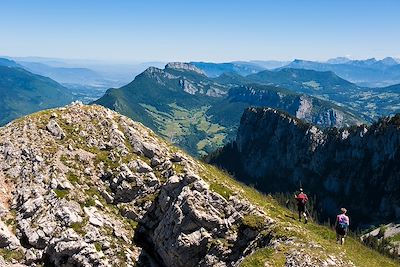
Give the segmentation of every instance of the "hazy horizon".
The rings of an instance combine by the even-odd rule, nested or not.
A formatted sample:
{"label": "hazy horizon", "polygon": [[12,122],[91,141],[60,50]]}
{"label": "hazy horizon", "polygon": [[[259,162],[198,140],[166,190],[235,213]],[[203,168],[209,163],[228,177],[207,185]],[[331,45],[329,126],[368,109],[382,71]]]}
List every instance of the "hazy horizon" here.
{"label": "hazy horizon", "polygon": [[241,59],[225,61],[199,60],[188,60],[184,61],[164,60],[142,61],[129,60],[123,61],[102,59],[82,58],[73,58],[51,57],[25,56],[20,56],[0,55],[0,58],[5,58],[17,61],[36,62],[43,62],[44,64],[53,61],[55,62],[60,61],[60,63],[65,63],[73,65],[90,65],[105,64],[126,65],[130,65],[149,64],[153,63],[157,64],[164,63],[166,64],[170,62],[195,62],[218,63],[245,62],[254,62],[261,61],[291,62],[295,60],[299,60],[321,62],[325,62],[328,60],[338,58],[343,58],[345,57],[351,60],[365,60],[372,59],[381,60],[388,57],[394,58],[395,60],[400,61],[400,58],[395,57],[390,55],[378,58],[374,57],[364,58],[355,58],[348,56],[342,56],[340,55],[335,57],[320,59],[296,58],[291,59],[287,60],[271,59]]}
{"label": "hazy horizon", "polygon": [[59,1],[41,0],[35,1],[2,1],[2,15],[0,19],[0,31],[2,35],[0,46],[0,54],[12,57],[24,57],[28,56],[77,60],[93,60],[123,63],[158,61],[164,62],[175,61],[202,61],[217,62],[263,60],[289,61],[295,59],[316,60],[320,61],[340,56],[345,56],[357,59],[393,57],[400,58],[399,44],[400,36],[395,34],[400,21],[396,11],[400,9],[400,2],[391,0],[372,2],[365,6],[364,1],[298,1],[292,0],[278,1],[212,1],[208,0],[199,2],[178,0],[168,1],[153,0],[144,2],[128,1]]}

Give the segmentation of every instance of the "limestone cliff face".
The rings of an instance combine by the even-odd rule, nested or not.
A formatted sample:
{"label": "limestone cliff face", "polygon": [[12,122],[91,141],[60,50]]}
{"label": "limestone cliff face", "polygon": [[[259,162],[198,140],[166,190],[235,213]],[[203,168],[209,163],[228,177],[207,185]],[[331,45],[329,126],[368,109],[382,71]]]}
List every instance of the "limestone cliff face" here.
{"label": "limestone cliff face", "polygon": [[187,70],[195,72],[202,75],[206,75],[205,74],[202,70],[198,68],[194,65],[189,63],[179,62],[170,62],[164,67],[167,69],[176,69]]}
{"label": "limestone cliff face", "polygon": [[363,125],[358,127],[338,129],[334,128],[323,130],[284,113],[268,108],[250,108],[244,112],[238,132],[236,142],[227,146],[215,157],[210,160],[236,174],[239,178],[254,185],[265,192],[288,192],[296,189],[299,185],[300,181],[310,195],[316,195],[324,216],[331,216],[335,214],[340,206],[345,206],[349,209],[355,224],[362,225],[384,222],[400,218],[400,124],[398,115],[392,118],[385,118],[369,127]]}
{"label": "limestone cliff face", "polygon": [[271,86],[254,85],[249,85],[241,86],[231,89],[228,97],[230,102],[242,102],[249,103],[249,106],[260,107],[269,107],[285,111],[298,118],[322,127],[340,127],[354,125],[359,125],[363,122],[350,112],[351,111],[323,100],[307,95],[293,93],[289,91]]}

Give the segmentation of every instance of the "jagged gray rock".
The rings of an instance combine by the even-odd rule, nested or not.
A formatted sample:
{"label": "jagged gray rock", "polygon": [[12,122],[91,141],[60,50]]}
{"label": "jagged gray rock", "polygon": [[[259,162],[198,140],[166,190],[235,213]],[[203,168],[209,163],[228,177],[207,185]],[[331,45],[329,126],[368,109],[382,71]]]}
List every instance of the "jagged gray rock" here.
{"label": "jagged gray rock", "polygon": [[65,133],[64,132],[58,124],[54,119],[51,119],[48,123],[46,127],[48,131],[50,131],[55,137],[59,139],[63,139],[65,137]]}

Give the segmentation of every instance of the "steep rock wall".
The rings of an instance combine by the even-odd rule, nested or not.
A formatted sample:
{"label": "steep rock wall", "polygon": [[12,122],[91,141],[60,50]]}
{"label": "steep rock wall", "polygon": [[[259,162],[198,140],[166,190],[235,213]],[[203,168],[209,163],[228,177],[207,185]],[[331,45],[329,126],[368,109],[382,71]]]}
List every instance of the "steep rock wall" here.
{"label": "steep rock wall", "polygon": [[295,191],[301,182],[310,195],[316,195],[324,218],[334,215],[340,206],[348,207],[356,225],[364,225],[400,219],[400,115],[390,118],[384,118],[369,127],[363,125],[356,127],[339,129],[333,128],[323,130],[277,110],[266,108],[250,108],[244,112],[235,142],[227,146],[211,157],[210,161],[236,174],[238,178],[254,185],[265,192],[284,192]]}

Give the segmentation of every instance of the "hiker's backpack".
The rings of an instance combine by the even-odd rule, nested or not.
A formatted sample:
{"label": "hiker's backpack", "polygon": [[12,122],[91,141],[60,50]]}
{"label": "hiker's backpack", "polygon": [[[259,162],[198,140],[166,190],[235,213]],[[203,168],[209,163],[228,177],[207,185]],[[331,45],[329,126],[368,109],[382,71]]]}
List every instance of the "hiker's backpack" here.
{"label": "hiker's backpack", "polygon": [[343,222],[339,222],[338,226],[339,226],[340,229],[346,230],[348,226],[347,223]]}
{"label": "hiker's backpack", "polygon": [[338,227],[341,229],[346,230],[348,228],[348,224],[345,220],[340,214],[338,217]]}
{"label": "hiker's backpack", "polygon": [[301,204],[305,205],[307,201],[307,197],[304,193],[300,193],[297,197],[297,200],[299,204]]}

